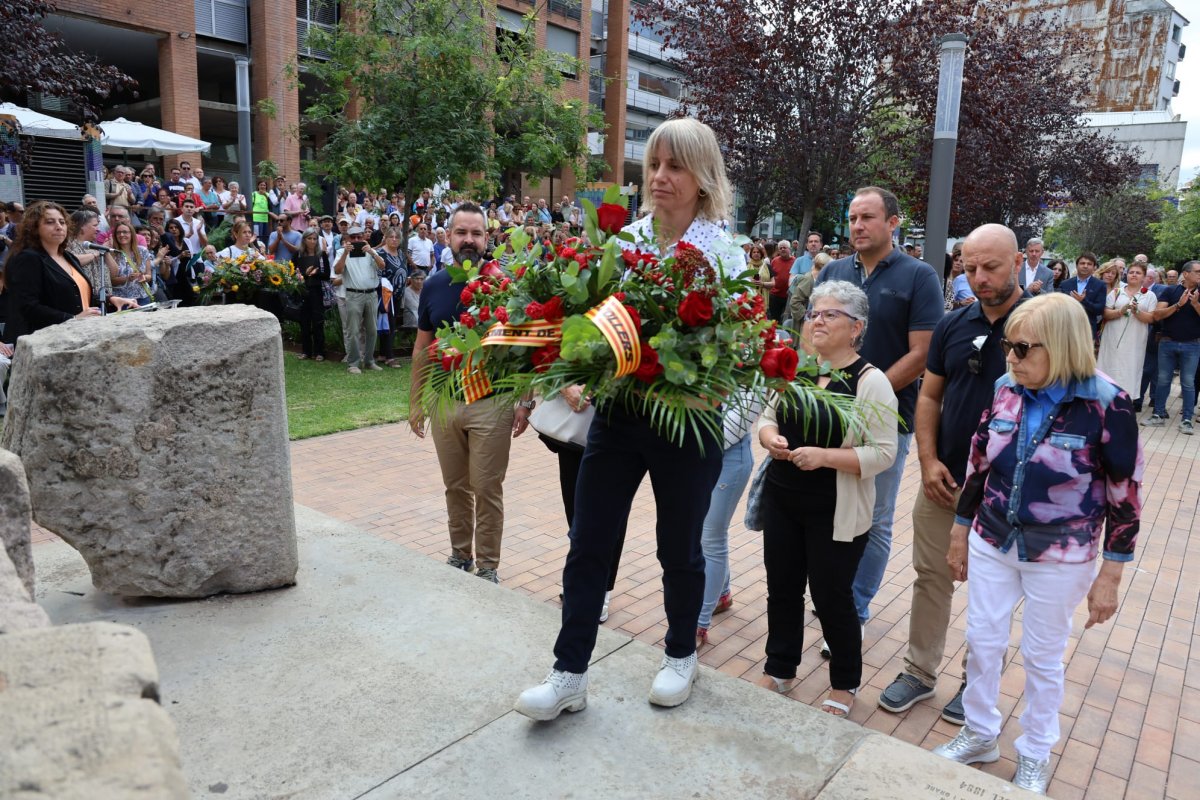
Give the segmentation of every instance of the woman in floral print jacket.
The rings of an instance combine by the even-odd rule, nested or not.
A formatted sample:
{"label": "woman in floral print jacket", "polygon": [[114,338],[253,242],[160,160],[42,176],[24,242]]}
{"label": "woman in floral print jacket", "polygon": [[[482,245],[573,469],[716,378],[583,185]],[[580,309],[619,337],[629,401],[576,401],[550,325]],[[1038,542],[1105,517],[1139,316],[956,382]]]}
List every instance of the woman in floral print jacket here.
{"label": "woman in floral print jacket", "polygon": [[[1023,733],[1015,742],[1018,764],[1014,784],[1043,794],[1050,777],[1049,756],[1059,737],[1058,713],[1063,697],[1063,660],[1074,611],[1086,595],[1089,611],[1087,627],[1107,621],[1115,612],[1123,563],[1132,560],[1141,507],[1139,492],[1143,463],[1135,414],[1129,395],[1095,368],[1090,324],[1081,305],[1067,294],[1047,294],[1021,304],[1010,316],[1002,342],[1010,371],[997,382],[995,396],[976,433],[947,561],[956,579],[966,580],[969,559],[967,684],[963,700],[967,723],[957,738],[934,751],[962,763],[993,762],[999,758],[998,739],[1002,717],[996,706],[1014,607],[1025,600],[1021,645],[1026,673],[1026,708],[1020,719]],[[1103,540],[1103,560],[1097,576],[1095,562]]]}

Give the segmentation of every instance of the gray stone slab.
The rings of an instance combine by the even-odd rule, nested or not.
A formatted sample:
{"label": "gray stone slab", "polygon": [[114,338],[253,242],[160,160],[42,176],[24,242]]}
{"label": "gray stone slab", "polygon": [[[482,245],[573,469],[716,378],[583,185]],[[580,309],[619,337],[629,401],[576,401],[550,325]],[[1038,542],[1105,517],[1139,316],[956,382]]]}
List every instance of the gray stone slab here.
{"label": "gray stone slab", "polygon": [[410,798],[504,798],[510,800],[554,798],[786,798],[798,800],[816,797],[856,744],[868,735],[862,728],[704,667],[688,702],[676,709],[658,709],[647,702],[650,682],[661,661],[661,651],[640,642],[632,643],[595,663],[590,670],[588,709],[548,723],[535,723],[512,711],[462,742],[384,784],[366,796],[367,800],[398,800]]}
{"label": "gray stone slab", "polygon": [[[297,506],[301,568],[295,588],[254,594],[219,596],[197,601],[128,600],[100,593],[92,586],[85,562],[64,543],[36,545],[39,600],[56,623],[111,619],[137,628],[149,636],[159,668],[161,701],[177,725],[185,774],[195,796],[210,796],[209,786],[226,785],[222,798],[353,798],[508,713],[517,692],[548,669],[559,618],[556,610]],[[629,642],[627,638],[602,629],[596,652],[598,658]]]}
{"label": "gray stone slab", "polygon": [[17,455],[6,450],[0,449],[0,545],[7,553],[30,598],[34,592],[34,568],[31,552],[31,514],[30,495],[23,464]]}
{"label": "gray stone slab", "polygon": [[980,770],[966,767],[882,734],[872,733],[863,741],[825,789],[818,796],[819,800],[863,800],[867,798],[894,798],[898,800],[1030,800],[1038,796]]}

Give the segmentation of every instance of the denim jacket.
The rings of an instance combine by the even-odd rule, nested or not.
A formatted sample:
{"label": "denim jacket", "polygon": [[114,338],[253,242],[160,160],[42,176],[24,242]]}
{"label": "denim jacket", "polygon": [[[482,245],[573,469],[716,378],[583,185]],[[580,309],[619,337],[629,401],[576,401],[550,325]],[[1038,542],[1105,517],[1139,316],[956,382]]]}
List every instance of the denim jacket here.
{"label": "denim jacket", "polygon": [[998,379],[992,408],[985,412],[973,440],[963,492],[958,506],[957,521],[971,526],[980,537],[1004,553],[1016,543],[1021,562],[1085,563],[1096,558],[1103,531],[1103,558],[1118,561],[1132,560],[1141,511],[1139,491],[1144,464],[1135,413],[1129,395],[1100,372],[1090,379],[1071,381],[1062,399],[1029,436],[1025,430],[1023,389],[1007,374]]}

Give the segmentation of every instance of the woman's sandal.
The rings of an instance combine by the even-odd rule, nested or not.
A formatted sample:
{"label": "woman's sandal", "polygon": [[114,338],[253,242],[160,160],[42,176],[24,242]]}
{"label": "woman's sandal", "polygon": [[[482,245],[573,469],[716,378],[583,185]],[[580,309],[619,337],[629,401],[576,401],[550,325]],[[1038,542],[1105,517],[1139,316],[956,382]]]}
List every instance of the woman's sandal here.
{"label": "woman's sandal", "polygon": [[703,627],[697,627],[696,636],[696,650],[699,651],[704,646],[708,644],[708,629]]}
{"label": "woman's sandal", "polygon": [[[821,703],[821,711],[835,717],[844,718],[848,717],[852,708],[854,703],[846,704],[827,698]],[[852,695],[857,695],[857,689],[847,690]]]}
{"label": "woman's sandal", "polygon": [[762,676],[756,684],[759,688],[764,688],[780,694],[786,694],[796,687],[798,680],[797,678],[785,679],[781,679],[764,672]]}

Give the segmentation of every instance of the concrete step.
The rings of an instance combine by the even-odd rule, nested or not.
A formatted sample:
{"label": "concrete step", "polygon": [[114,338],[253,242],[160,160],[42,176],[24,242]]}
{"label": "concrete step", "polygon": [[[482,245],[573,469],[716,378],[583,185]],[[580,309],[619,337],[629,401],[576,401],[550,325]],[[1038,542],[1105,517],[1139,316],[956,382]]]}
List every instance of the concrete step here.
{"label": "concrete step", "polygon": [[821,798],[825,800],[1023,797],[1008,783],[704,667],[689,702],[670,711],[650,706],[646,697],[662,651],[601,628],[592,664],[588,709],[550,723],[533,723],[511,710],[518,692],[545,677],[559,623],[559,610],[469,575],[297,505],[301,567],[295,588],[193,601],[125,600],[95,591],[82,558],[61,541],[34,545],[38,600],[56,624],[108,620],[140,628],[152,643],[160,674],[162,703],[178,729],[185,774],[194,796],[232,798],[606,798]]}

